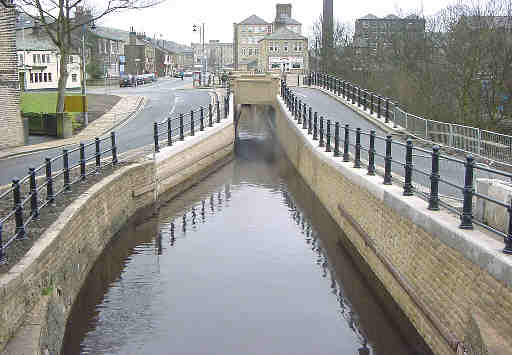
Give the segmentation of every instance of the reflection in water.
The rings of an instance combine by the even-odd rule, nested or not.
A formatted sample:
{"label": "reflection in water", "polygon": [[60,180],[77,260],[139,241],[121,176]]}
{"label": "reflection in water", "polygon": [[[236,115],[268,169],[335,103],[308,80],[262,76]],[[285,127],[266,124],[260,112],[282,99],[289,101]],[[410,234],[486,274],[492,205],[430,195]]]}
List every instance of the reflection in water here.
{"label": "reflection in water", "polygon": [[249,129],[245,128],[244,138],[239,142],[241,155],[233,162],[161,208],[159,216],[146,222],[151,228],[140,229],[138,224],[128,224],[96,266],[74,307],[67,331],[63,354],[377,354],[409,355],[417,353],[408,346],[380,306],[347,254],[338,244],[343,234],[272,142],[271,135],[251,137]]}

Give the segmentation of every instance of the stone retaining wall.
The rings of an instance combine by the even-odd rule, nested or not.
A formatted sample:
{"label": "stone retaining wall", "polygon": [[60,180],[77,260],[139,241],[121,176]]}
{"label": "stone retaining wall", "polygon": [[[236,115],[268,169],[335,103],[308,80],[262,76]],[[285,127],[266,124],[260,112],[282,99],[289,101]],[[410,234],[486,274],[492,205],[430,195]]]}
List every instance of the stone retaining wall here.
{"label": "stone retaining wall", "polygon": [[234,128],[232,116],[226,120],[171,147],[163,148],[160,153],[140,159],[125,167],[121,168],[92,187],[69,206],[38,240],[24,258],[7,274],[0,277],[0,349],[5,354],[56,354],[60,353],[66,325],[73,303],[94,263],[105,247],[130,217],[143,208],[148,208],[151,213],[159,197],[171,198],[180,192],[196,183],[206,175],[231,159],[234,140]]}
{"label": "stone retaining wall", "polygon": [[[332,159],[332,153],[327,154],[317,148],[317,142],[312,141],[292,119],[283,102],[278,98],[276,125],[277,136],[289,159],[350,240],[351,244],[372,270],[376,278],[393,298],[435,354],[453,354],[467,349],[469,354],[481,354],[486,353],[469,349],[493,349],[497,355],[500,347],[510,349],[510,335],[512,331],[512,258],[501,253],[503,242],[494,239],[481,230],[465,231],[458,229],[459,219],[445,211],[428,211],[426,202],[416,197],[403,197],[401,186],[383,186],[381,176],[367,176],[365,169],[354,169],[353,162],[343,163],[341,158]],[[481,334],[493,334],[486,337]]]}

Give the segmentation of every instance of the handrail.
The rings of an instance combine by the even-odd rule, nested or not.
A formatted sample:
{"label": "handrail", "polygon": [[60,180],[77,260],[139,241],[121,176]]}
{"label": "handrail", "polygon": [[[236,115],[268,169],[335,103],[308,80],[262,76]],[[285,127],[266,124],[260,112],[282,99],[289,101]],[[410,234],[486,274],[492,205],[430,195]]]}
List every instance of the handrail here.
{"label": "handrail", "polygon": [[[375,175],[375,156],[384,158],[384,169],[383,184],[388,185],[392,183],[392,170],[393,164],[398,165],[403,169],[399,172],[403,179],[403,196],[409,196],[416,194],[428,200],[428,210],[437,211],[442,206],[460,215],[461,221],[459,228],[464,229],[474,229],[474,224],[482,225],[482,221],[477,221],[473,216],[473,198],[478,197],[507,209],[509,217],[509,232],[505,234],[485,225],[486,229],[500,236],[504,236],[505,246],[502,253],[512,255],[512,202],[508,205],[480,192],[475,192],[474,179],[474,172],[479,170],[494,174],[501,177],[512,178],[512,174],[507,172],[489,168],[476,164],[472,155],[468,154],[464,161],[440,154],[440,148],[437,144],[429,151],[423,148],[415,148],[412,140],[408,139],[406,144],[394,141],[391,135],[384,137],[375,135],[375,131],[363,132],[360,128],[354,129],[345,124],[345,137],[341,139],[339,129],[344,123],[336,122],[334,136],[334,159],[339,158],[346,162],[350,161],[350,155],[354,162],[354,168],[361,168],[361,151],[367,152],[368,156],[367,166],[369,175]],[[331,153],[331,120],[319,115],[312,107],[305,103],[282,81],[281,86],[281,96],[285,104],[298,126],[306,131],[307,135],[313,135],[313,140],[317,140],[317,133],[319,133],[320,139],[318,148]],[[354,96],[350,95],[357,90],[349,87],[348,92],[345,85],[325,75],[317,73],[309,78],[309,82],[351,97],[355,103]],[[441,159],[464,167],[464,186],[451,181],[442,176],[440,163]],[[461,211],[441,200],[439,190],[440,182],[461,192],[463,204]],[[431,153],[431,172],[414,167],[414,149],[426,153]],[[430,191],[427,195],[413,186],[415,172],[430,179]],[[375,145],[375,139],[385,143],[385,147],[379,152]],[[370,136],[369,144],[365,146],[361,142],[361,135]],[[340,141],[343,141],[344,149],[343,155],[339,153]],[[394,154],[403,154],[403,162],[392,155]],[[350,135],[355,131],[355,144],[350,141]],[[317,117],[320,117],[320,129],[317,125]],[[398,153],[392,147],[399,147]],[[306,111],[309,111],[309,117],[306,117]],[[356,150],[349,152],[350,147]],[[384,114],[389,112],[386,107]],[[366,102],[359,102],[365,106]],[[369,98],[365,93],[364,98]]]}

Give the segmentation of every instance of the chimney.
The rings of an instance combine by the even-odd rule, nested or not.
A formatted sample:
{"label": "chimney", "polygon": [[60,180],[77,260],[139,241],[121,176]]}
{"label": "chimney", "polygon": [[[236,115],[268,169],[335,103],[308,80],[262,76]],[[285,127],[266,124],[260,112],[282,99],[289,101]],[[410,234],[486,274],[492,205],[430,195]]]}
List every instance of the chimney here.
{"label": "chimney", "polygon": [[283,17],[291,18],[292,10],[292,4],[290,3],[288,4],[276,4],[276,19]]}
{"label": "chimney", "polygon": [[135,45],[136,43],[136,34],[134,30],[134,29],[133,25],[130,29],[129,36],[129,45]]}

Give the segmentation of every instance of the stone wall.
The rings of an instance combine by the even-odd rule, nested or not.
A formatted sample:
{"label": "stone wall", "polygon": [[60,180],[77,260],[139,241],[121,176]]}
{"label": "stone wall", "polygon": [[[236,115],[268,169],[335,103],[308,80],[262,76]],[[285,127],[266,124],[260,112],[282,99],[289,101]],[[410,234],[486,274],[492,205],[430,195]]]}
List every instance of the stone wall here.
{"label": "stone wall", "polygon": [[234,137],[234,126],[231,114],[230,118],[171,147],[163,148],[160,153],[143,158],[121,168],[92,187],[69,206],[38,240],[24,258],[7,274],[0,277],[0,351],[4,354],[56,354],[60,353],[66,325],[73,303],[93,265],[111,239],[135,212],[145,208],[151,213],[160,203],[175,196],[230,160],[232,156]]}
{"label": "stone wall", "polygon": [[5,7],[0,2],[0,126],[2,129],[0,133],[0,150],[9,147],[21,145],[24,143],[24,136],[23,125],[19,109],[20,95],[18,80],[16,44],[16,32],[15,27],[16,15],[14,7]]}
{"label": "stone wall", "polygon": [[[510,346],[509,336],[512,332],[512,258],[502,255],[503,242],[492,238],[481,230],[465,231],[458,229],[459,219],[444,211],[428,211],[426,202],[416,197],[403,197],[401,186],[383,186],[381,176],[367,176],[365,169],[354,169],[352,163],[343,163],[341,158],[332,159],[332,155],[319,150],[290,117],[283,102],[278,98],[279,104],[275,119],[277,136],[287,156],[306,182],[312,189],[344,232],[355,250],[371,268],[377,280],[394,299],[408,319],[435,354],[453,354],[468,349],[494,348]],[[471,354],[482,354],[486,352],[478,351]],[[491,338],[480,334],[492,334]]]}

